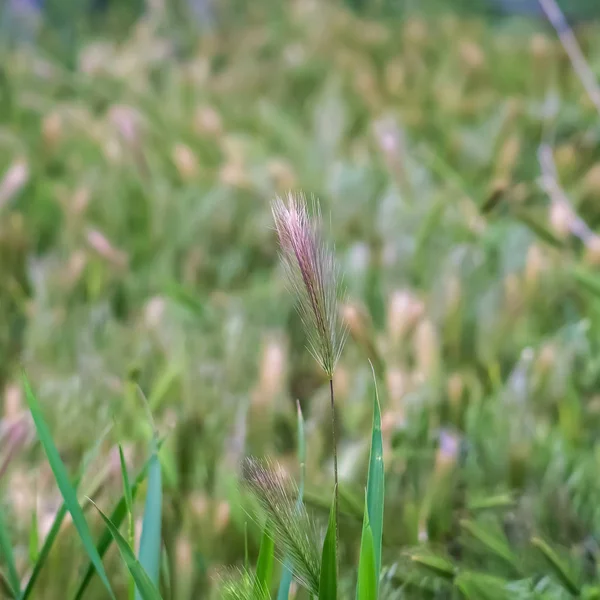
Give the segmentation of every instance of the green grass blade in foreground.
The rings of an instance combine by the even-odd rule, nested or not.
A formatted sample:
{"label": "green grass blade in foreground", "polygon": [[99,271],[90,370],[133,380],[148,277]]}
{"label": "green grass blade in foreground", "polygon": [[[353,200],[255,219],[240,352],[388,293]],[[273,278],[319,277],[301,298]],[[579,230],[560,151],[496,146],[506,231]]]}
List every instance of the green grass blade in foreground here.
{"label": "green grass blade in foreground", "polygon": [[39,555],[39,531],[37,511],[37,507],[34,507],[32,514],[32,520],[31,518],[29,537],[28,549],[30,564],[34,564],[37,562]]}
{"label": "green grass blade in foreground", "polygon": [[8,582],[12,590],[14,596],[20,594],[20,581],[16,567],[11,541],[2,510],[0,510],[0,551],[8,570]]}
{"label": "green grass blade in foreground", "polygon": [[[64,519],[67,513],[67,508],[64,502],[57,512],[51,527],[38,554],[32,573],[22,594],[20,600],[26,600],[32,592],[41,571],[58,536]],[[74,484],[74,489],[77,489],[84,473],[92,459],[95,457],[110,428],[107,428],[98,439],[94,445],[85,455],[76,480]],[[93,564],[90,567],[93,574],[95,571]]]}
{"label": "green grass blade in foreground", "polygon": [[541,553],[552,570],[556,578],[567,591],[575,596],[580,596],[580,590],[579,585],[569,567],[545,541],[537,537],[533,537],[531,540],[532,545]]}
{"label": "green grass blade in foreground", "polygon": [[[118,445],[118,446],[123,485],[123,492],[126,506],[128,525],[128,543],[133,547],[135,538],[134,531],[133,508],[133,499],[126,462],[121,444]],[[135,597],[135,581],[130,577],[128,598],[131,600]]]}
{"label": "green grass blade in foreground", "polygon": [[[152,441],[152,447],[148,475],[148,484],[140,543],[139,558],[140,563],[154,584],[158,585],[160,570],[161,538],[162,508],[162,495],[161,468],[158,456],[158,444],[155,435]],[[140,594],[136,593],[136,598],[140,598]]]}
{"label": "green grass blade in foreground", "polygon": [[[299,506],[303,503],[305,472],[306,452],[305,443],[304,420],[299,400],[297,403],[297,415],[298,461],[300,465],[300,478],[297,505]],[[288,560],[286,560],[284,566],[276,600],[288,600],[293,576]]]}
{"label": "green grass blade in foreground", "polygon": [[374,546],[373,536],[368,514],[367,505],[365,504],[364,518],[360,549],[358,575],[357,592],[357,600],[376,600],[378,595],[378,573],[376,570]]}
{"label": "green grass blade in foreground", "polygon": [[65,467],[46,424],[39,404],[26,377],[23,375],[23,380],[26,398],[37,432],[54,475],[67,509],[71,515],[75,527],[80,537],[86,551],[98,573],[111,598],[115,598],[103,565],[94,543],[82,510],[77,499],[75,490],[71,484]]}
{"label": "green grass blade in foreground", "polygon": [[122,558],[135,581],[137,589],[142,600],[161,600],[160,594],[157,588],[139,562],[136,558],[127,542],[120,533],[116,527],[104,513],[99,508],[96,504],[91,502],[98,511],[100,515],[116,543]]}
{"label": "green grass blade in foreground", "polygon": [[118,445],[120,461],[124,492],[124,496],[127,512],[130,517],[133,515],[133,498],[126,464],[121,444]]}
{"label": "green grass blade in foreground", "polygon": [[328,526],[323,546],[321,561],[321,568],[318,600],[337,600],[337,551],[336,528],[336,509],[335,492],[331,506]]}
{"label": "green grass blade in foreground", "polygon": [[269,521],[265,525],[262,537],[256,571],[255,588],[255,594],[258,596],[261,590],[270,590],[272,578],[274,558],[274,541],[270,529]]}
{"label": "green grass blade in foreground", "polygon": [[4,597],[14,599],[18,597],[12,588],[7,578],[1,570],[0,572],[0,597]]}
{"label": "green grass blade in foreground", "polygon": [[375,370],[371,364],[373,374],[374,388],[372,434],[368,474],[366,499],[370,526],[372,531],[376,574],[378,580],[381,567],[381,561],[385,486],[383,452],[383,446],[381,426],[381,414]]}
{"label": "green grass blade in foreground", "polygon": [[[127,514],[126,501],[124,495],[122,495],[110,516],[110,520],[115,526],[120,527]],[[94,564],[90,564],[73,598],[75,600],[81,600],[89,584],[95,573]],[[97,544],[97,551],[102,558],[114,540],[107,526],[101,535]],[[132,495],[132,499],[135,499],[139,487],[145,479],[147,475],[151,459],[149,459],[138,474],[131,487]]]}

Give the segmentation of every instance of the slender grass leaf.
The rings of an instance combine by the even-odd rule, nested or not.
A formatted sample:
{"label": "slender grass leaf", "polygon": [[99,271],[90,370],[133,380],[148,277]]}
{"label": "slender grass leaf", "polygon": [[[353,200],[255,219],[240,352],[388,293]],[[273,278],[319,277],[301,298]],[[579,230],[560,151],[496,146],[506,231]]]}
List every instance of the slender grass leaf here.
{"label": "slender grass leaf", "polygon": [[497,496],[480,498],[475,498],[468,501],[467,505],[468,511],[478,511],[491,510],[501,508],[509,508],[515,505],[515,498],[509,493],[505,494],[501,494]]}
{"label": "slender grass leaf", "polygon": [[334,491],[333,503],[332,501],[328,526],[323,545],[321,560],[321,564],[319,588],[319,592],[318,596],[319,600],[337,600],[337,542],[336,535],[337,531],[336,514],[336,495]]}
{"label": "slender grass leaf", "polygon": [[117,528],[92,500],[91,502],[98,511],[101,517],[116,543],[122,558],[135,581],[136,587],[142,600],[162,600],[159,591],[139,561],[135,557],[132,550]]}
{"label": "slender grass leaf", "polygon": [[255,586],[255,593],[257,594],[262,590],[269,590],[271,586],[274,558],[274,542],[268,520],[265,525],[262,537],[256,571]]}
{"label": "slender grass leaf", "polygon": [[[110,515],[110,520],[115,526],[120,527],[127,514],[126,501],[123,494]],[[95,573],[94,565],[90,563],[78,588],[72,600],[81,600],[89,584]],[[109,529],[105,528],[99,539],[97,545],[97,549],[100,556],[104,556],[111,544],[113,539]],[[139,487],[147,476],[151,458],[150,457],[136,477],[131,487],[132,499],[136,497]]]}
{"label": "slender grass leaf", "polygon": [[0,552],[8,570],[8,581],[13,592],[13,594],[20,594],[20,581],[16,567],[11,541],[2,510],[0,510]]}
{"label": "slender grass leaf", "polygon": [[462,529],[468,533],[491,552],[512,567],[515,571],[520,572],[518,565],[518,559],[509,546],[507,541],[498,534],[493,533],[483,528],[476,523],[468,520],[462,520],[460,523]]}
{"label": "slender grass leaf", "polygon": [[[133,547],[135,536],[134,529],[133,506],[133,498],[129,478],[126,462],[121,444],[118,445],[118,446],[124,493],[128,520],[128,543]],[[131,600],[135,597],[135,583],[132,577],[130,578],[129,585],[129,592],[128,597]]]}
{"label": "slender grass leaf", "polygon": [[378,596],[378,572],[376,571],[375,554],[373,535],[369,520],[369,514],[366,503],[360,549],[358,573],[357,594],[357,600],[376,600]]}
{"label": "slender grass leaf", "polygon": [[[34,565],[32,573],[22,594],[20,600],[27,600],[34,588],[35,584],[51,550],[60,532],[63,521],[67,513],[67,508],[66,503],[63,503],[57,512],[51,527],[45,539],[36,561]],[[111,427],[107,427],[90,450],[85,455],[74,484],[74,490],[78,488],[82,478],[93,458],[95,457]],[[90,568],[91,574],[95,572],[94,564],[90,563]]]}
{"label": "slender grass leaf", "polygon": [[371,363],[375,392],[373,400],[373,411],[372,434],[368,474],[366,499],[369,521],[372,532],[375,558],[375,567],[378,579],[381,567],[381,560],[383,529],[384,498],[385,492],[383,453],[383,444],[381,426],[381,415],[375,371]]}
{"label": "slender grass leaf", "polygon": [[[161,468],[158,456],[158,446],[156,436],[154,436],[152,442],[152,448],[148,474],[148,484],[143,521],[139,553],[139,561],[147,573],[154,585],[158,585],[160,569],[161,539],[162,509],[162,495]],[[141,598],[137,593],[135,598]]]}
{"label": "slender grass leaf", "polygon": [[545,541],[537,537],[533,537],[531,540],[532,545],[540,552],[552,570],[558,581],[573,595],[578,596],[580,592],[580,588],[568,565],[559,557],[555,550],[550,547]]}
{"label": "slender grass leaf", "polygon": [[28,550],[30,563],[34,565],[37,561],[39,556],[39,533],[37,511],[37,507],[34,507],[30,526],[29,537]]}
{"label": "slender grass leaf", "polygon": [[[298,461],[300,465],[300,479],[298,491],[297,507],[301,505],[303,501],[305,477],[306,447],[305,440],[304,421],[300,403],[301,402],[297,401],[297,439],[298,445],[297,447]],[[277,600],[288,600],[293,574],[287,559],[285,561],[277,596]]]}
{"label": "slender grass leaf", "polygon": [[442,557],[431,555],[421,555],[417,554],[411,556],[411,560],[415,563],[429,571],[433,572],[436,576],[451,580],[454,579],[456,572],[455,566],[448,560]]}
{"label": "slender grass leaf", "polygon": [[455,587],[459,590],[464,598],[468,600],[508,600],[518,597],[515,591],[511,591],[509,587],[510,581],[495,576],[482,573],[462,572],[456,576],[454,583]]}
{"label": "slender grass leaf", "polygon": [[75,490],[71,484],[65,467],[61,459],[45,421],[39,404],[25,375],[23,377],[26,398],[39,437],[61,493],[65,502],[65,506],[71,515],[75,527],[80,537],[85,549],[108,592],[111,598],[115,598],[103,565],[94,543],[82,510],[77,499]]}
{"label": "slender grass leaf", "polygon": [[127,467],[123,451],[121,444],[118,445],[120,461],[124,492],[124,496],[128,515],[132,517],[133,511],[133,499],[131,487],[129,479]]}
{"label": "slender grass leaf", "polygon": [[15,592],[12,588],[8,580],[2,571],[0,571],[0,592],[7,598],[14,599],[18,598]]}

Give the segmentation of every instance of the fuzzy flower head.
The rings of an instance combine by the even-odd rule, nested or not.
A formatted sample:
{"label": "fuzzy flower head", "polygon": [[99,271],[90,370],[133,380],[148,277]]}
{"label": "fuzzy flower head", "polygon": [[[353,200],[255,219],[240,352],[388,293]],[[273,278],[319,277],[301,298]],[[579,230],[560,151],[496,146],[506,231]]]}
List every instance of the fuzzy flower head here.
{"label": "fuzzy flower head", "polygon": [[338,300],[342,290],[338,271],[331,249],[326,246],[321,237],[320,230],[321,222],[319,204],[314,201],[314,215],[312,219],[309,215],[305,197],[289,193],[286,201],[280,198],[276,199],[272,206],[272,211],[281,248],[281,255],[291,289],[297,300],[298,310],[306,332],[309,348],[314,357],[327,375],[331,378],[344,343],[346,334],[345,329],[339,325]]}

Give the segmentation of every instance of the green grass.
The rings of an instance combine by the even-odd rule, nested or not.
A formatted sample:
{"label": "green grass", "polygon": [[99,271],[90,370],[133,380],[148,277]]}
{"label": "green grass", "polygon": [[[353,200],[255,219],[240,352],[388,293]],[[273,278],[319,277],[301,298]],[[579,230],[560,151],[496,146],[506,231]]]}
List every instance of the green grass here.
{"label": "green grass", "polygon": [[[349,295],[342,313],[351,332],[335,374],[340,466],[338,598],[355,597],[360,564],[366,599],[373,588],[369,564],[382,565],[379,598],[592,598],[599,593],[600,490],[598,479],[600,336],[598,237],[564,234],[568,221],[539,185],[538,147],[544,140],[553,146],[558,179],[574,209],[594,233],[600,226],[599,118],[550,29],[539,22],[509,20],[493,23],[443,12],[395,15],[379,22],[327,3],[293,4],[282,11],[261,0],[241,20],[226,14],[209,29],[194,35],[182,19],[157,13],[133,26],[89,32],[82,28],[70,67],[47,31],[30,47],[2,47],[0,82],[0,281],[0,584],[35,599],[108,597],[86,551],[100,559],[116,598],[126,598],[134,580],[139,592],[166,598],[217,597],[224,574],[232,594],[277,594],[283,569],[265,549],[259,564],[264,518],[238,484],[244,456],[274,459],[301,486],[306,510],[324,535],[333,498],[328,383],[306,349],[306,338],[285,285],[270,213],[270,200],[290,189],[318,195]],[[381,445],[385,468],[385,513],[368,504],[384,490],[365,489],[374,464],[372,360],[381,406]],[[600,25],[588,22],[577,32],[592,69],[600,73]],[[162,448],[148,457],[153,426],[138,399],[138,384],[147,398]],[[113,424],[95,459],[80,467],[101,431]],[[33,398],[34,411],[23,442],[16,429]],[[20,391],[21,368],[25,370],[36,396]],[[141,537],[153,540],[147,555],[133,542]],[[110,516],[112,530],[86,496]],[[297,426],[296,400],[304,415],[303,429]],[[250,564],[243,568],[246,529]],[[276,538],[274,556],[287,560]]]}

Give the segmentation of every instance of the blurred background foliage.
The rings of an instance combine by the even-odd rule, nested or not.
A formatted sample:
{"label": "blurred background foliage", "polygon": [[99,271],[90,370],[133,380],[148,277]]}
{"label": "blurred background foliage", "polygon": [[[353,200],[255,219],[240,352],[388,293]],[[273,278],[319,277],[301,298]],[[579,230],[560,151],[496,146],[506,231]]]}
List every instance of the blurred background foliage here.
{"label": "blurred background foliage", "polygon": [[[124,2],[86,3],[46,0],[41,13],[16,0],[3,4],[0,73],[0,407],[0,498],[13,526],[20,572],[27,574],[34,528],[42,538],[61,500],[30,429],[17,382],[21,365],[32,379],[66,463],[75,471],[83,454],[106,427],[112,425],[102,456],[81,491],[108,509],[119,495],[120,469],[113,443],[123,440],[131,465],[142,465],[150,432],[135,385],[144,390],[165,440],[161,453],[165,485],[165,554],[171,598],[207,595],[220,571],[243,560],[246,523],[252,554],[260,540],[237,489],[237,467],[242,455],[274,456],[295,474],[295,400],[301,401],[307,422],[307,501],[326,517],[331,470],[327,386],[306,350],[302,330],[281,276],[269,205],[275,195],[298,189],[320,197],[350,294],[342,312],[351,335],[336,376],[340,424],[340,466],[344,489],[343,562],[355,565],[369,437],[372,386],[368,357],[375,363],[381,389],[388,484],[384,542],[385,598],[508,598],[594,596],[600,535],[599,357],[600,165],[598,114],[544,19],[523,17],[527,3],[369,2]],[[55,598],[76,587],[85,566],[69,524],[37,597]],[[578,23],[577,34],[594,73],[600,72],[599,24],[583,17],[595,2],[562,3]],[[573,573],[562,579],[544,575],[547,559],[534,535],[555,545]],[[113,567],[111,577],[125,589],[124,575]],[[88,597],[104,597],[96,581]]]}

